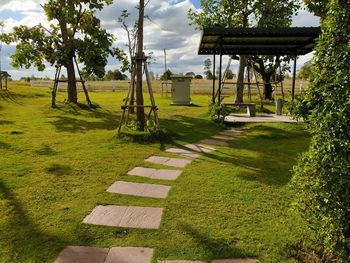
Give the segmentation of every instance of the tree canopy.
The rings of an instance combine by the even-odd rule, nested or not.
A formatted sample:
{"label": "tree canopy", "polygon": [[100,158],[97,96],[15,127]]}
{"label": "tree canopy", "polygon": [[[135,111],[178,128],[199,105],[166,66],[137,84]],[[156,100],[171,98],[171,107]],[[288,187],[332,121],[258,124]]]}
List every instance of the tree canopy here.
{"label": "tree canopy", "polygon": [[121,60],[124,54],[118,49],[112,47],[115,38],[104,29],[101,26],[100,20],[95,16],[95,11],[100,10],[106,5],[112,4],[112,0],[50,0],[42,6],[45,12],[47,18],[50,23],[50,27],[46,28],[40,24],[31,28],[25,25],[15,27],[13,31],[10,35],[12,41],[16,43],[16,53],[11,56],[13,67],[23,67],[28,68],[32,66],[36,67],[39,71],[43,71],[46,66],[45,61],[54,67],[63,66],[67,68],[68,80],[68,102],[77,102],[76,84],[74,62],[75,56],[78,61],[84,65],[84,71],[88,74],[93,74],[102,78],[105,73],[105,68],[109,56],[116,56]]}
{"label": "tree canopy", "polygon": [[[240,1],[224,0],[201,0],[202,9],[200,11],[194,10],[189,10],[188,15],[191,24],[196,26],[196,28],[201,30],[205,28],[216,27],[230,28],[267,27],[289,27],[292,22],[292,16],[297,13],[301,4],[300,0],[288,0],[284,1],[270,0],[244,0]],[[255,68],[263,78],[265,82],[264,94],[266,99],[271,99],[272,93],[271,80],[271,76],[275,74],[276,68],[278,68],[282,61],[288,61],[289,58],[277,59],[272,56],[255,56],[253,59]],[[240,63],[237,76],[237,89],[235,102],[243,102],[244,76],[244,71],[248,61],[246,56],[240,56]],[[282,69],[286,69],[286,65],[283,65]]]}

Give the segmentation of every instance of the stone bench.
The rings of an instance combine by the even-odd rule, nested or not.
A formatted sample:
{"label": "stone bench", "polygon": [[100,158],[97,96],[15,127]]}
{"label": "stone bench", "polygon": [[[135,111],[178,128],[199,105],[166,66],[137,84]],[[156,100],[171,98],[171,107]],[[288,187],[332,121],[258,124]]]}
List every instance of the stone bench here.
{"label": "stone bench", "polygon": [[249,116],[250,117],[255,117],[256,115],[256,104],[254,103],[223,103],[223,106],[228,107],[247,107],[247,113]]}

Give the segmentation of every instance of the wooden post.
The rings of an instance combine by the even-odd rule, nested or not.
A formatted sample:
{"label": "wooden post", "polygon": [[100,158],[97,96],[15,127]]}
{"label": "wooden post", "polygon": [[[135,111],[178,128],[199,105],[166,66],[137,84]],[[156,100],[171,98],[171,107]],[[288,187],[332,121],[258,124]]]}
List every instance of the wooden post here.
{"label": "wooden post", "polygon": [[[139,9],[138,30],[137,41],[136,64],[136,100],[137,106],[143,106],[144,104],[142,85],[143,67],[143,62],[144,58],[143,51],[143,32],[144,10],[145,6],[144,4],[144,0],[140,0],[139,3]],[[145,117],[144,108],[142,107],[137,107],[137,119],[139,127],[138,127],[140,131],[144,131],[145,127]]]}
{"label": "wooden post", "polygon": [[215,51],[214,49],[213,62],[213,79],[212,94],[212,103],[215,104],[215,80],[216,76],[215,74],[216,60],[216,56]]}
{"label": "wooden post", "polygon": [[222,79],[222,49],[220,49],[220,58],[219,73],[219,87],[218,100],[220,104],[221,101],[221,95]]}
{"label": "wooden post", "polygon": [[295,55],[294,60],[294,66],[293,75],[292,90],[292,106],[294,106],[295,90],[296,74],[297,59],[297,55]]}

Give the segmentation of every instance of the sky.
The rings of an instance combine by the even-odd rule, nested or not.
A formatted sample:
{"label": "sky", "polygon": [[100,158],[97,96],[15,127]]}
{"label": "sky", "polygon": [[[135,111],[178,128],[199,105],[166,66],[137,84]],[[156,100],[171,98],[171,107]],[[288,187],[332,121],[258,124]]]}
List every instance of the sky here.
{"label": "sky", "polygon": [[[150,65],[150,70],[157,74],[161,74],[164,70],[164,47],[167,51],[167,67],[174,73],[179,73],[194,72],[197,74],[203,74],[203,61],[208,57],[197,55],[201,33],[200,31],[196,31],[194,27],[188,25],[187,13],[189,9],[200,9],[199,0],[150,0],[150,1],[144,13],[151,19],[145,21],[144,34],[145,47],[146,53],[153,52],[156,63]],[[4,20],[6,25],[5,32],[11,31],[12,27],[23,24],[29,26],[33,26],[39,23],[48,24],[46,20],[40,4],[46,0],[0,0],[0,20]],[[104,8],[104,9],[96,15],[101,19],[102,25],[108,32],[114,34],[117,38],[115,45],[126,50],[126,46],[127,40],[125,31],[121,27],[117,20],[122,10],[126,9],[131,13],[130,20],[131,25],[137,17],[137,12],[136,7],[138,0],[114,0],[113,4]],[[42,72],[38,72],[35,68],[25,69],[15,69],[10,66],[10,60],[9,56],[15,52],[15,45],[3,45],[1,53],[1,60],[2,70],[8,71],[14,79],[18,79],[22,77],[34,75],[43,77],[47,76],[52,78],[54,75],[54,69],[49,66]],[[293,26],[319,26],[319,19],[305,10],[301,10],[297,16],[293,17]],[[111,57],[105,70],[112,70],[119,69],[121,63]],[[299,58],[298,63],[298,69],[312,57],[312,53]],[[232,68],[235,71],[237,67],[236,61]],[[227,60],[228,59],[224,59],[224,67]]]}

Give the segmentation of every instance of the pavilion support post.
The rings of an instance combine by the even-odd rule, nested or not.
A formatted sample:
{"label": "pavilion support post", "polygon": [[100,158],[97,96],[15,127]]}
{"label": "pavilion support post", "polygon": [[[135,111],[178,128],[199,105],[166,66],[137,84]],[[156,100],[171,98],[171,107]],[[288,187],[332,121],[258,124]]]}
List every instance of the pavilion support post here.
{"label": "pavilion support post", "polygon": [[222,49],[220,49],[220,58],[219,73],[219,85],[218,100],[220,104],[221,101],[221,96],[222,80]]}
{"label": "pavilion support post", "polygon": [[215,85],[216,77],[215,73],[216,61],[216,55],[214,50],[213,61],[213,79],[212,94],[212,103],[215,104]]}
{"label": "pavilion support post", "polygon": [[292,87],[292,106],[294,106],[295,93],[296,77],[296,73],[297,59],[297,55],[295,55],[294,60],[293,78]]}

